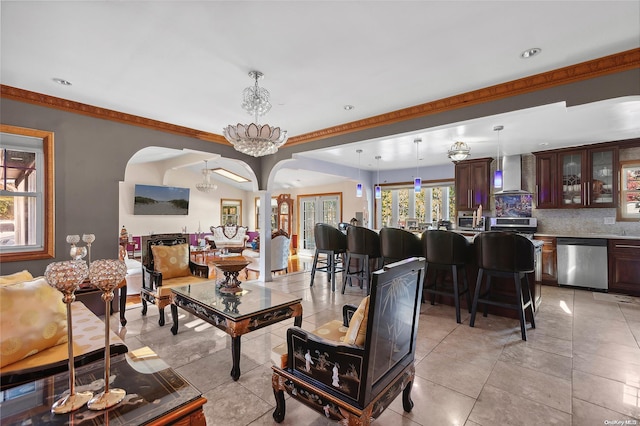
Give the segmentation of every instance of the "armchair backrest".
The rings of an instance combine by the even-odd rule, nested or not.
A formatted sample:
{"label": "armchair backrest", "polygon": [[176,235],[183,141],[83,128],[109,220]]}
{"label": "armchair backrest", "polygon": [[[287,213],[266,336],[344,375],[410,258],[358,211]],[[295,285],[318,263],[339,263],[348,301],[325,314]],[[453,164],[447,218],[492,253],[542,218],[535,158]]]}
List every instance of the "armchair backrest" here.
{"label": "armchair backrest", "polygon": [[278,271],[286,269],[288,266],[289,251],[290,243],[290,239],[283,235],[277,235],[272,238],[271,243],[271,271]]}
{"label": "armchair backrest", "polygon": [[177,233],[179,234],[159,234],[151,235],[148,237],[144,237],[142,260],[143,265],[150,270],[154,270],[154,262],[151,247],[157,245],[171,246],[172,245],[188,243],[188,235]]}
{"label": "armchair backrest", "polygon": [[413,257],[387,265],[383,269],[373,272],[367,323],[367,332],[364,351],[366,368],[362,374],[361,387],[364,383],[363,400],[359,401],[363,406],[369,403],[371,397],[377,395],[409,365],[414,362],[418,326],[422,295],[422,285],[425,263],[424,258]]}

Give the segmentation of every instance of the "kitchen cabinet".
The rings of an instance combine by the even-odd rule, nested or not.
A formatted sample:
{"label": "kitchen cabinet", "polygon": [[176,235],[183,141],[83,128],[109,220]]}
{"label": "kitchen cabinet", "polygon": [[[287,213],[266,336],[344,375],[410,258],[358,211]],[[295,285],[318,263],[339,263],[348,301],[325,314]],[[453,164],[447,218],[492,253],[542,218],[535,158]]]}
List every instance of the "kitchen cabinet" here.
{"label": "kitchen cabinet", "polygon": [[535,236],[535,239],[543,241],[542,252],[542,282],[545,284],[557,284],[557,254],[556,239],[555,237],[539,236]]}
{"label": "kitchen cabinet", "polygon": [[557,198],[557,155],[554,153],[545,153],[536,155],[536,208],[554,208],[558,205]]}
{"label": "kitchen cabinet", "polygon": [[481,204],[487,211],[489,208],[489,198],[491,185],[490,170],[490,165],[493,160],[492,158],[482,158],[482,159],[463,161],[456,163],[455,168],[456,211],[467,211],[477,209]]}
{"label": "kitchen cabinet", "polygon": [[615,293],[620,293],[635,296],[640,296],[640,240],[622,239],[609,239],[608,246],[609,291]]}
{"label": "kitchen cabinet", "polygon": [[568,208],[601,207],[615,208],[617,204],[617,198],[618,184],[616,171],[618,167],[618,148],[614,146],[601,146],[593,148],[569,149],[536,153],[536,188],[537,208]]}

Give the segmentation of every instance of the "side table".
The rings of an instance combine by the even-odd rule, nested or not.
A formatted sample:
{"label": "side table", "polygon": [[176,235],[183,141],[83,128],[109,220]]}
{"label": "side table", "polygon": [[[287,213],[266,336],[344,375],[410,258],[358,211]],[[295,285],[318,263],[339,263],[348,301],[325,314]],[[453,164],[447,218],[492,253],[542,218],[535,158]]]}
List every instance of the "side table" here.
{"label": "side table", "polygon": [[125,279],[124,281],[124,285],[114,290],[114,297],[111,303],[111,308],[109,313],[104,312],[105,304],[101,297],[103,292],[88,282],[83,283],[75,293],[77,299],[83,302],[92,312],[98,316],[103,315],[106,317],[114,313],[114,302],[117,301],[121,325],[125,326],[127,322],[125,316],[127,287]]}

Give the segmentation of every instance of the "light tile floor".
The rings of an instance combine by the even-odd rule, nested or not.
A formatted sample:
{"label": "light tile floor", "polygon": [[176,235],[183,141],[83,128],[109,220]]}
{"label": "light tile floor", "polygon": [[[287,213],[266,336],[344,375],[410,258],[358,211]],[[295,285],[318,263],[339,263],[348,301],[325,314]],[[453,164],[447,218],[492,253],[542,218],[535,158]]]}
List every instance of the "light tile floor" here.
{"label": "light tile floor", "polygon": [[[405,413],[399,396],[374,424],[384,425],[529,425],[556,424],[580,426],[597,425],[634,425],[640,423],[640,298],[635,298],[633,304],[599,300],[589,291],[543,286],[542,303],[536,316],[537,329],[528,329],[528,342],[521,341],[518,321],[495,316],[477,317],[475,328],[469,328],[466,311],[461,324],[456,324],[454,310],[451,306],[423,304],[416,355],[416,380],[411,394],[415,405],[411,413]],[[203,393],[208,400],[205,409],[208,426],[275,425],[272,414],[275,404],[271,388],[270,349],[282,342],[292,319],[246,335],[242,337],[241,376],[237,383],[230,378],[231,362],[230,338],[221,331],[181,311],[180,329],[176,337],[170,333],[170,319],[163,328],[157,325],[157,309],[151,306],[146,317],[141,317],[139,306],[127,310],[128,327],[120,328],[115,314],[110,322],[131,349],[148,346]],[[310,273],[304,272],[276,277],[266,286],[299,295],[303,298],[303,328],[312,329],[328,320],[341,318],[341,306],[346,303],[359,303],[364,294],[358,287],[348,287],[345,295],[331,292],[323,274],[319,274],[313,288],[309,287]],[[286,416],[282,425],[317,425],[334,424],[295,400],[287,399]]]}

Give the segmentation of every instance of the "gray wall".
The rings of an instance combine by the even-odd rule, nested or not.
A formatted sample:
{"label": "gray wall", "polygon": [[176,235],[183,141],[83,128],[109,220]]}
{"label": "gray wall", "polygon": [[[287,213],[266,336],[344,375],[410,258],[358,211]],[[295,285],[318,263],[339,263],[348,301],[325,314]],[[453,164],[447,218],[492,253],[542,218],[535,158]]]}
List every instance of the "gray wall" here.
{"label": "gray wall", "polygon": [[[219,154],[225,157],[242,159],[254,170],[259,180],[259,187],[263,190],[272,169],[279,161],[291,158],[293,153],[411,131],[473,118],[561,101],[573,105],[622,96],[640,94],[640,68],[532,92],[382,126],[367,129],[295,146],[284,146],[277,154],[257,159],[237,153],[232,147],[180,136],[5,99],[0,99],[1,122],[6,124],[55,132],[55,189],[56,217],[55,233],[56,261],[68,259],[68,246],[65,241],[66,234],[95,233],[96,241],[92,247],[92,259],[111,258],[117,256],[118,216],[118,182],[123,180],[126,163],[135,152],[147,146],[159,146],[179,149],[186,148]],[[33,274],[41,274],[52,259],[38,261],[2,263],[2,275],[28,268]]]}
{"label": "gray wall", "polygon": [[118,182],[123,180],[126,164],[132,155],[143,148],[151,145],[179,149],[186,148],[219,154],[228,158],[238,158],[247,162],[260,177],[260,160],[237,153],[232,147],[214,143],[124,124],[5,99],[0,100],[1,121],[5,124],[54,132],[55,210],[55,259],[47,259],[25,262],[4,262],[1,266],[1,274],[9,274],[26,268],[34,275],[42,275],[48,263],[69,259],[69,246],[65,240],[67,234],[94,233],[97,241],[92,245],[92,259],[107,258],[116,258],[118,254],[119,214]]}

